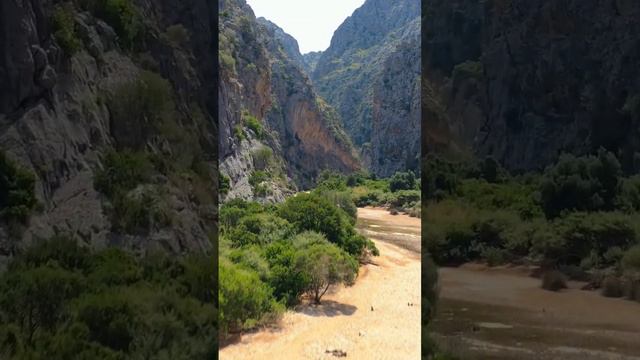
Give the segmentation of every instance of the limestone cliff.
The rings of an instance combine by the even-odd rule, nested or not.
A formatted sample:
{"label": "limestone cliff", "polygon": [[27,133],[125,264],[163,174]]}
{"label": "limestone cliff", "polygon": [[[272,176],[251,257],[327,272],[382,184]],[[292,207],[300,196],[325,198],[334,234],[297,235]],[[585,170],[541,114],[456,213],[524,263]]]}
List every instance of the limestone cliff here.
{"label": "limestone cliff", "polygon": [[346,130],[360,151],[367,167],[378,176],[390,176],[396,171],[413,170],[418,172],[420,152],[420,61],[420,0],[387,1],[383,0],[369,0],[336,30],[329,47],[319,58],[312,77],[320,94],[337,109]]}
{"label": "limestone cliff", "polygon": [[[35,176],[35,195],[39,204],[30,210],[28,220],[18,221],[5,214],[0,219],[0,257],[8,256],[29,242],[59,234],[67,234],[93,246],[119,245],[144,251],[158,246],[175,252],[206,251],[213,248],[209,235],[215,231],[216,200],[215,196],[217,141],[213,112],[215,104],[215,7],[207,0],[161,1],[142,0],[129,3],[122,12],[109,12],[102,8],[50,0],[2,0],[0,7],[0,149],[13,164]],[[140,159],[139,163],[150,166],[143,180],[121,179],[128,184],[109,196],[96,185],[97,174],[102,173],[107,178],[123,168],[116,162],[107,170],[109,159]],[[107,181],[103,188],[119,185]]]}
{"label": "limestone cliff", "polygon": [[[521,0],[481,1],[477,0],[427,0],[425,6],[425,75],[431,86],[434,118],[445,119],[446,125],[437,127],[450,139],[455,139],[477,156],[492,155],[511,170],[539,169],[552,162],[564,151],[580,154],[591,152],[602,146],[618,153],[628,171],[638,171],[636,160],[640,144],[638,125],[640,110],[640,82],[638,62],[640,56],[640,2],[627,0],[583,1]],[[439,137],[431,129],[424,139]],[[425,124],[433,123],[432,118],[425,115]]]}
{"label": "limestone cliff", "polygon": [[319,172],[324,168],[348,173],[360,167],[360,163],[332,108],[317,96],[304,70],[297,42],[274,24],[264,20],[258,21],[249,6],[242,0],[222,0],[220,4],[220,58],[221,80],[219,86],[220,151],[221,172],[230,180],[230,191],[224,198],[254,198],[264,201],[280,201],[287,193],[312,185]]}

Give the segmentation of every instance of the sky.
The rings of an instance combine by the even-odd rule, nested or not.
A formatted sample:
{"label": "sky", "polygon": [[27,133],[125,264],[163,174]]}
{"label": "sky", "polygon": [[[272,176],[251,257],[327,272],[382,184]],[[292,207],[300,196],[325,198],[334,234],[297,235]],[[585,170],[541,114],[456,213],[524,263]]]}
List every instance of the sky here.
{"label": "sky", "polygon": [[302,55],[312,51],[324,51],[329,47],[334,31],[358,8],[364,4],[365,0],[247,0],[257,17],[264,17],[276,24],[298,41]]}

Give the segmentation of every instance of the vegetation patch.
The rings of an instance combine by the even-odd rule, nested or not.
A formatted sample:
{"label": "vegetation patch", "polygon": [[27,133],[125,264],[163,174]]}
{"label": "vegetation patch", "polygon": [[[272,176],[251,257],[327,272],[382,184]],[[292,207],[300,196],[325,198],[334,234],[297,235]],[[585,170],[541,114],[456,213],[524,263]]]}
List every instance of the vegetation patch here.
{"label": "vegetation patch", "polygon": [[35,194],[35,176],[30,172],[24,169],[7,157],[3,151],[0,151],[0,219],[9,222],[16,221],[24,223],[38,204]]}
{"label": "vegetation patch", "polygon": [[57,42],[66,54],[70,56],[74,55],[78,51],[82,48],[82,43],[76,31],[74,15],[74,9],[72,3],[67,2],[56,5],[52,18],[54,35]]}
{"label": "vegetation patch", "polygon": [[216,281],[215,258],[204,255],[177,257],[162,253],[151,253],[141,258],[121,249],[109,248],[95,252],[78,245],[76,240],[63,236],[36,243],[12,259],[6,271],[0,275],[0,353],[9,358],[33,358],[66,359],[74,358],[117,359],[146,357],[157,358],[168,356],[174,359],[210,359],[216,355],[216,326],[218,321],[212,284]]}
{"label": "vegetation patch", "polygon": [[134,50],[144,42],[145,28],[142,17],[138,9],[132,0],[80,0],[81,7],[86,10],[90,11],[114,28],[118,36],[120,45],[127,49]]}
{"label": "vegetation patch", "polygon": [[[320,303],[324,294],[333,286],[340,284],[352,285],[356,278],[359,260],[378,253],[373,243],[356,232],[354,226],[353,203],[348,193],[328,198],[323,195],[329,190],[325,188],[308,194],[299,194],[278,205],[261,205],[257,203],[233,200],[223,205],[220,210],[220,246],[221,266],[220,299],[221,323],[221,337],[225,339],[235,333],[273,322],[282,312],[284,307],[293,306],[305,298],[312,302]],[[340,203],[350,209],[342,209]]]}

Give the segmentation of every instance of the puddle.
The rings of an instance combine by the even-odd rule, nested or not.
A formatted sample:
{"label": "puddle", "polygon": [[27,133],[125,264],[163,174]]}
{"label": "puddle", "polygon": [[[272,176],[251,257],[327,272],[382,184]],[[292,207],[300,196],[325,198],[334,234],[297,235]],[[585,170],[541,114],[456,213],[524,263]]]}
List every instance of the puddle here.
{"label": "puddle", "polygon": [[493,322],[481,322],[477,324],[477,325],[482,328],[495,329],[511,329],[514,327],[513,326],[505,324]]}

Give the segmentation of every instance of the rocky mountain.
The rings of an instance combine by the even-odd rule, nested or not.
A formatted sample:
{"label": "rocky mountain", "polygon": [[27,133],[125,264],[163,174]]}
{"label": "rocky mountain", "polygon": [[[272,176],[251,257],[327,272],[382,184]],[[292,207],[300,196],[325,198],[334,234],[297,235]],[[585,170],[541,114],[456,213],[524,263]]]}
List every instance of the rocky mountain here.
{"label": "rocky mountain", "polygon": [[424,122],[429,129],[425,137],[432,149],[457,142],[461,151],[480,156],[491,155],[512,170],[539,169],[554,161],[561,152],[584,154],[605,146],[619,155],[627,171],[637,171],[640,146],[640,82],[638,62],[640,55],[640,2],[627,0],[584,1],[522,0],[499,1],[457,0],[427,0],[425,4],[424,66],[432,103],[426,107]]}
{"label": "rocky mountain", "polygon": [[64,2],[48,0],[19,1],[5,0],[0,3],[0,181],[0,257],[10,256],[21,247],[39,239],[61,234],[72,236],[94,247],[118,245],[143,251],[154,248],[163,248],[174,252],[207,251],[214,247],[209,235],[215,232],[217,132],[213,115],[215,107],[215,6],[208,0],[171,1],[167,0],[124,2],[115,5],[108,2]]}
{"label": "rocky mountain", "polygon": [[316,67],[319,60],[322,55],[322,51],[317,51],[313,52],[310,52],[302,55],[305,63],[305,70],[306,70],[309,77],[311,77]]}
{"label": "rocky mountain", "polygon": [[297,42],[274,24],[263,20],[259,21],[244,0],[222,0],[220,4],[220,41],[219,50],[221,78],[219,89],[220,146],[219,151],[221,172],[230,184],[230,190],[224,199],[251,198],[263,201],[280,201],[288,193],[311,186],[321,169],[331,169],[347,173],[360,168],[360,161],[354,150],[350,140],[340,126],[338,115],[328,104],[317,95],[303,68]]}
{"label": "rocky mountain", "polygon": [[384,0],[368,0],[336,30],[329,47],[319,58],[312,77],[319,92],[339,113],[346,131],[351,137],[363,156],[364,161],[369,170],[380,176],[388,176],[399,170],[419,170],[420,144],[420,65],[421,9],[419,0],[388,1]]}

